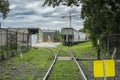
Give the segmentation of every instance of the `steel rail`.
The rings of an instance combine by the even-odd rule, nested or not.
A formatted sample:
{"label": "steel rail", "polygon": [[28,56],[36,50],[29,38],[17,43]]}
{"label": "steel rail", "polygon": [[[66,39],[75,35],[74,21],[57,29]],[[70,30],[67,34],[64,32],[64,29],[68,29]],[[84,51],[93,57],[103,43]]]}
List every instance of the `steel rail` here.
{"label": "steel rail", "polygon": [[83,71],[77,60],[74,56],[72,50],[70,50],[70,53],[71,55],[78,67],[81,75],[82,75],[83,80],[88,80]]}
{"label": "steel rail", "polygon": [[55,56],[55,57],[50,67],[44,77],[43,80],[46,80],[48,77],[53,67],[56,62],[58,55],[60,52],[60,48],[59,50]]}

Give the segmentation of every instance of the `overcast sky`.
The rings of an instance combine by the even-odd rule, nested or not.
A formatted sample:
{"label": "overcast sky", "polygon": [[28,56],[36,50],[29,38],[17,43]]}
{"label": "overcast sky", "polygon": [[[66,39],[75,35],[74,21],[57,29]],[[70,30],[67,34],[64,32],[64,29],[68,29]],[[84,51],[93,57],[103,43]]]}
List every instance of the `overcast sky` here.
{"label": "overcast sky", "polygon": [[[44,6],[44,8],[42,5],[44,1],[45,0],[9,0],[10,2],[10,7],[11,11],[9,12],[8,17],[4,20],[1,19],[3,18],[0,18],[2,23],[2,27],[7,27],[11,26],[13,28],[17,27],[18,28],[26,27],[28,28],[33,27],[31,28],[35,27],[43,29],[50,29],[54,30],[57,29],[57,30],[62,28],[63,27],[69,27],[70,23],[68,22],[70,22],[69,18],[61,18],[61,16],[68,16],[70,12],[73,14],[80,14],[81,9],[81,5],[80,7],[69,7],[61,5],[61,6],[53,8],[53,7]],[[82,18],[81,20],[79,15],[74,16],[76,17],[72,17],[72,27],[76,28],[74,29],[79,29],[83,27],[83,22]]]}

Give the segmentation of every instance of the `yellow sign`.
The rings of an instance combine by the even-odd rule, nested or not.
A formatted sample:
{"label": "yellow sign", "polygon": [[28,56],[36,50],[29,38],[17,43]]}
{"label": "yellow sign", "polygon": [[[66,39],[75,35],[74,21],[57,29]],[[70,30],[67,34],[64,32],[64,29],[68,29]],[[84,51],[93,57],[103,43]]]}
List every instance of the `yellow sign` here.
{"label": "yellow sign", "polygon": [[110,77],[114,77],[115,75],[115,65],[114,60],[98,60],[94,61],[94,77],[105,77],[103,76]]}

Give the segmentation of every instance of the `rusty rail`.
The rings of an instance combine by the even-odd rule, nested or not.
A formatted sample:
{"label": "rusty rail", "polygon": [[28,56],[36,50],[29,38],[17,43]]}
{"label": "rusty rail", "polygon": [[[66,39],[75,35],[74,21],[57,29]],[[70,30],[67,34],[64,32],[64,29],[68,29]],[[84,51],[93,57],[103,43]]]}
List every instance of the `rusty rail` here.
{"label": "rusty rail", "polygon": [[56,62],[58,56],[60,52],[60,49],[59,49],[56,55],[55,56],[55,57],[50,67],[44,77],[43,80],[47,80],[48,77],[53,67]]}
{"label": "rusty rail", "polygon": [[70,53],[73,59],[77,65],[79,69],[82,79],[83,80],[88,80],[83,71],[77,60],[73,54],[72,50],[70,50]]}

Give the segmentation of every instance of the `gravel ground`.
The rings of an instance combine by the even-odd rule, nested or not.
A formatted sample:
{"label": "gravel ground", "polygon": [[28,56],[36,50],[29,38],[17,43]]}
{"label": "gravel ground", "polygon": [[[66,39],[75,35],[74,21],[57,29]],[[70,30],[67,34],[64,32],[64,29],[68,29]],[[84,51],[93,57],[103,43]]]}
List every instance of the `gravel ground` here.
{"label": "gravel ground", "polygon": [[55,47],[59,45],[61,43],[59,42],[54,43],[50,42],[43,42],[45,43],[41,42],[43,43],[38,43],[32,44],[32,47]]}

